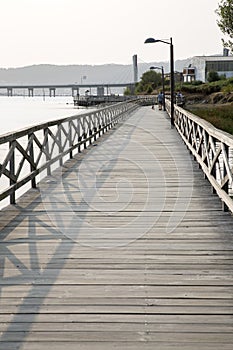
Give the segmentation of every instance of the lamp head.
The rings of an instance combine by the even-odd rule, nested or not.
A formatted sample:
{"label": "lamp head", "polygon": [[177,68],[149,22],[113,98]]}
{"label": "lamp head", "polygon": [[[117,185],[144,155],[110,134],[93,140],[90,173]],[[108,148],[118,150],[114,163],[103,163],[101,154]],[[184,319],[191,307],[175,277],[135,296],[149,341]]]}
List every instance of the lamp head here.
{"label": "lamp head", "polygon": [[160,40],[157,40],[153,38],[147,38],[144,43],[146,44],[147,43],[155,43],[159,41]]}
{"label": "lamp head", "polygon": [[172,38],[170,38],[170,42],[164,40],[151,38],[147,38],[144,42],[145,44],[150,43],[154,43],[161,42],[167,44],[172,45]]}
{"label": "lamp head", "polygon": [[152,66],[151,65],[150,70],[158,69],[162,69],[162,67]]}

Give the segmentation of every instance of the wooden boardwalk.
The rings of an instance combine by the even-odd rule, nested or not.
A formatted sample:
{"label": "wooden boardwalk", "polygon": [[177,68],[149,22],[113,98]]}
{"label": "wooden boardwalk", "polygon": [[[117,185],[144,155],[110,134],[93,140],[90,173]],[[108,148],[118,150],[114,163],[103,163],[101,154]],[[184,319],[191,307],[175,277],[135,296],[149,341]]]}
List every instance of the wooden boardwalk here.
{"label": "wooden boardwalk", "polygon": [[143,107],[115,129],[110,131],[89,148],[65,164],[62,170],[42,182],[40,190],[32,189],[14,206],[9,206],[0,212],[0,271],[1,275],[0,322],[0,350],[12,350],[109,350],[113,349],[130,350],[195,350],[233,350],[233,220],[230,214],[222,212],[220,200],[212,194],[210,186],[188,152],[175,129],[171,129],[166,112]]}

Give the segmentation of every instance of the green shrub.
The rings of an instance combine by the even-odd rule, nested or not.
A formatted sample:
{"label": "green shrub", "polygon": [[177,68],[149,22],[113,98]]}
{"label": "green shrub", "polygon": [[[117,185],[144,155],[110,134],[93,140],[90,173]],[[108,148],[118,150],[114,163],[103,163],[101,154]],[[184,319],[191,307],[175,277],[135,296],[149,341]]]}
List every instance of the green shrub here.
{"label": "green shrub", "polygon": [[220,80],[218,73],[215,71],[210,71],[208,74],[207,78],[208,82],[214,82]]}
{"label": "green shrub", "polygon": [[233,92],[233,85],[229,84],[227,85],[222,87],[221,91],[224,93],[229,93]]}
{"label": "green shrub", "polygon": [[140,93],[144,92],[144,87],[142,83],[140,82],[136,84],[135,92],[136,94],[140,94]]}
{"label": "green shrub", "polygon": [[124,95],[127,96],[131,95],[131,92],[129,88],[130,87],[126,87],[124,91]]}
{"label": "green shrub", "polygon": [[148,84],[147,87],[146,92],[147,94],[151,94],[153,92],[153,88],[151,84]]}
{"label": "green shrub", "polygon": [[200,80],[196,80],[191,83],[191,84],[195,86],[203,84],[204,83]]}
{"label": "green shrub", "polygon": [[202,84],[200,87],[200,92],[207,95],[213,93],[222,91],[221,90],[221,86],[218,84],[213,84],[209,83],[211,84]]}

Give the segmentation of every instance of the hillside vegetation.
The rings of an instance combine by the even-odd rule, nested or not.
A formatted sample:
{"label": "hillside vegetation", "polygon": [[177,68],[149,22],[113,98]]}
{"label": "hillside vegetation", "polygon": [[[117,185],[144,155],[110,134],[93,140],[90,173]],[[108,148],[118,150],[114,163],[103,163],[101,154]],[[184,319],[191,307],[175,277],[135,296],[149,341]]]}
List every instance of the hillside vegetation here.
{"label": "hillside vegetation", "polygon": [[181,88],[183,93],[194,94],[200,94],[204,96],[207,96],[213,93],[215,93],[220,92],[225,94],[233,92],[233,78],[228,78],[230,79],[221,79],[216,81],[205,83],[199,82],[201,81],[197,81],[190,83],[183,83]]}
{"label": "hillside vegetation", "polygon": [[196,115],[206,120],[211,123],[216,127],[233,135],[233,78],[231,78],[203,84],[196,82],[192,84],[184,84],[182,87],[182,91],[185,96],[186,94],[186,104],[185,108],[189,110]]}

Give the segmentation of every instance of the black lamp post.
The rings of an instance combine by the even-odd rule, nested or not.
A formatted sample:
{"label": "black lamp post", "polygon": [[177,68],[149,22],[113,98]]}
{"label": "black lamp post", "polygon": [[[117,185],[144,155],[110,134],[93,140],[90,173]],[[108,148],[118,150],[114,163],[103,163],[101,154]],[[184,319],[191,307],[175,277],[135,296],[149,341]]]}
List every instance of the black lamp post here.
{"label": "black lamp post", "polygon": [[150,70],[159,69],[161,70],[162,76],[162,83],[163,99],[163,108],[164,112],[166,110],[165,105],[165,89],[164,74],[164,70],[163,66],[159,67],[152,66],[151,68],[150,66]]}
{"label": "black lamp post", "polygon": [[171,125],[173,128],[174,124],[174,54],[172,38],[170,38],[170,41],[160,40],[161,39],[147,38],[144,43],[154,43],[161,42],[170,45],[170,82],[171,104],[171,112],[170,110],[171,118]]}

